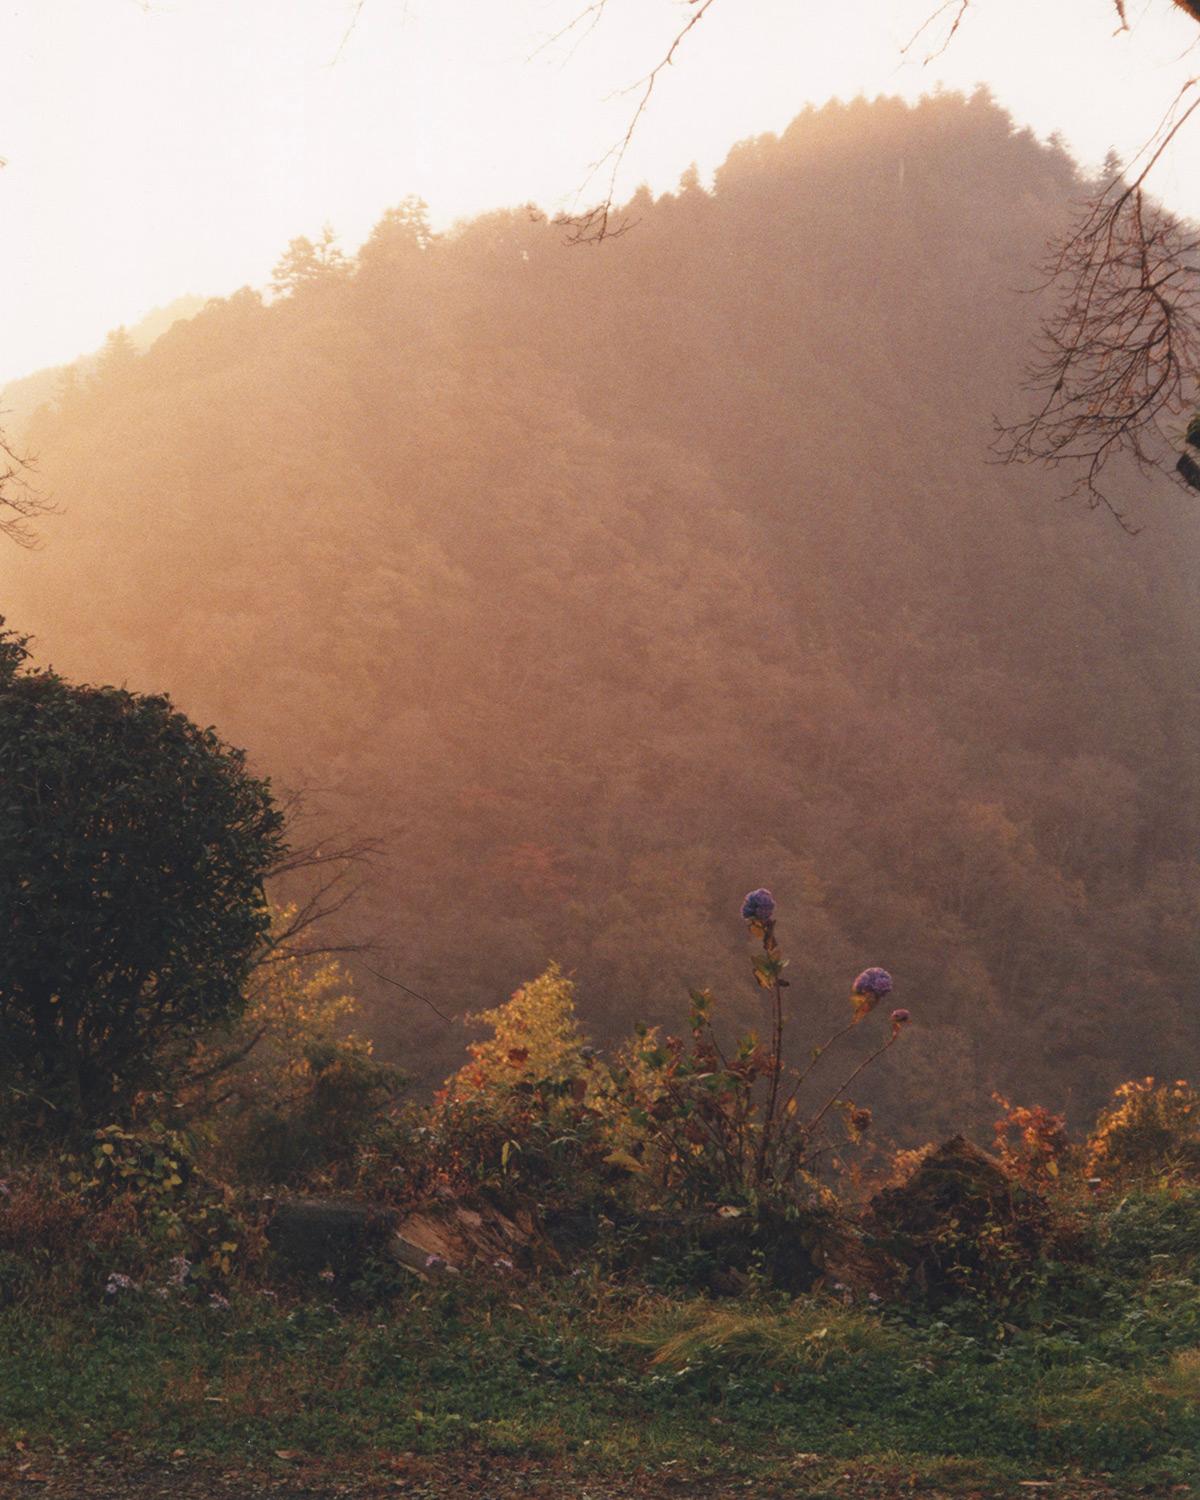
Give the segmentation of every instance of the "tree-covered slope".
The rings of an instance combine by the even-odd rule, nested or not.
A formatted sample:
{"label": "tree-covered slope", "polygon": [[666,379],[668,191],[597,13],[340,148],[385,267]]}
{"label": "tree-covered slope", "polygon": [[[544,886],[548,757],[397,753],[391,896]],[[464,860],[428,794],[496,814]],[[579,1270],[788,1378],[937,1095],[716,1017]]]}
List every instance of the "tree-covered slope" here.
{"label": "tree-covered slope", "polygon": [[[895,1130],[920,1135],[986,1106],[993,1087],[1083,1107],[1130,1073],[1189,1071],[1200,1052],[1195,973],[1200,797],[1195,516],[1182,498],[1130,478],[1128,509],[1148,524],[1137,539],[1056,498],[1057,477],[988,463],[993,414],[1014,416],[1038,302],[1022,292],[1081,185],[1071,164],[980,97],[830,106],[732,152],[713,187],[633,200],[634,230],[602,246],[573,248],[530,211],[492,215],[433,238],[412,203],[386,216],[355,261],[292,268],[291,293],[268,305],[245,291],[175,325],[141,357],[107,360],[32,424],[44,480],[64,510],[35,556],[3,558],[5,611],[63,671],[170,691],[282,781],[315,783],[349,818],[386,836],[389,852],[362,920],[389,945],[379,964],[454,1011],[490,1003],[553,956],[578,973],[583,1012],[600,1036],[678,1015],[684,985],[713,982],[747,1018],[737,898],[762,882],[776,890],[797,1007],[825,1023],[864,964],[885,963],[917,1019],[904,1060],[875,1086]],[[386,1045],[426,1078],[447,1071],[462,1039],[363,975]]]}

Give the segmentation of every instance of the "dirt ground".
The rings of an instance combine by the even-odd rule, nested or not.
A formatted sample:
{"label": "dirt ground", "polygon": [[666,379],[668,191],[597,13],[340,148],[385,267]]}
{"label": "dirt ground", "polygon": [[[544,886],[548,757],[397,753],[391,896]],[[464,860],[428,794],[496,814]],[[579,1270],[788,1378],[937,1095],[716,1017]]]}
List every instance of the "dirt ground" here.
{"label": "dirt ground", "polygon": [[[1123,1500],[1122,1492],[1082,1479],[1028,1480],[997,1483],[960,1476],[947,1486],[897,1470],[841,1472],[812,1455],[799,1455],[785,1466],[789,1471],[768,1479],[716,1478],[669,1465],[608,1478],[551,1461],[461,1455],[435,1458],[395,1455],[353,1463],[296,1457],[253,1468],[190,1460],[120,1462],[72,1457],[28,1458],[0,1463],[0,1500],[222,1500],[396,1500],[459,1500],[662,1500],[892,1500],[920,1495],[927,1500],[1016,1500]],[[1170,1492],[1183,1500],[1193,1491],[1182,1487]]]}

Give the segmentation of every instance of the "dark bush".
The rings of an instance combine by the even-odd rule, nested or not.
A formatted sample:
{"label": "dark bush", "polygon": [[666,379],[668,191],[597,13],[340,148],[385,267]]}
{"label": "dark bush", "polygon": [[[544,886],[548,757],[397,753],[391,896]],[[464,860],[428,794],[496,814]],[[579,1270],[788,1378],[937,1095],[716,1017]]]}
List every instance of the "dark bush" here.
{"label": "dark bush", "polygon": [[282,819],[265,784],[247,774],[243,755],[175,710],[167,698],[69,683],[53,672],[24,671],[25,643],[0,629],[0,1004],[0,1058],[8,1105],[45,1124],[97,1123],[123,1116],[139,1090],[170,1083],[198,1033],[235,1017],[242,1009],[245,983],[268,925],[262,878],[282,851]]}
{"label": "dark bush", "polygon": [[885,1257],[898,1293],[933,1306],[961,1297],[984,1297],[997,1306],[1018,1299],[1034,1275],[1054,1228],[1045,1198],[1012,1177],[998,1162],[959,1134],[923,1158],[904,1183],[875,1195],[863,1218],[868,1245]]}

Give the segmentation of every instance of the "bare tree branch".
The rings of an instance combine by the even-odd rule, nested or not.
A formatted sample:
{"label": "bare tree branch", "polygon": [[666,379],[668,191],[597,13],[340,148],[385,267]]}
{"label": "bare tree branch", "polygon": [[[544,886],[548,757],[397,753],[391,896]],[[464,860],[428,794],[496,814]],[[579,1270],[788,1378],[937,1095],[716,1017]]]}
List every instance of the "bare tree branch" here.
{"label": "bare tree branch", "polygon": [[340,60],[357,27],[367,0],[356,0],[356,4],[333,59],[331,66],[335,66]]}
{"label": "bare tree branch", "polygon": [[[673,65],[679,48],[711,8],[716,0],[686,0],[693,11],[686,22],[678,29],[661,59],[640,81],[621,92],[638,94],[637,102],[622,138],[598,161],[591,166],[585,186],[607,166],[608,170],[604,198],[593,207],[578,214],[565,214],[557,217],[555,223],[568,229],[568,243],[595,243],[616,237],[630,227],[626,222],[613,228],[612,221],[619,173],[642,118],[648,107],[658,81],[666,69]],[[607,0],[596,0],[566,30],[570,30],[591,14],[593,28],[604,11]]]}
{"label": "bare tree branch", "polygon": [[938,46],[923,59],[923,64],[927,65],[942,55],[947,49],[957,33],[972,0],[944,0],[937,10],[928,16],[911,38],[901,49],[902,55],[907,55],[923,35],[935,25],[946,12],[953,10],[954,14],[947,30]]}
{"label": "bare tree branch", "polygon": [[421,1001],[433,1011],[437,1016],[448,1024],[454,1025],[453,1019],[447,1015],[429,998],[405,985],[392,977],[382,973],[363,963],[361,967],[378,979]]}
{"label": "bare tree branch", "polygon": [[189,1073],[187,1081],[191,1085],[206,1082],[227,1072],[247,1057],[262,1040],[267,1033],[268,1028],[264,1025],[254,1030],[249,1036],[238,1045],[219,1055],[214,1061]]}
{"label": "bare tree branch", "polygon": [[383,845],[379,839],[345,830],[327,831],[319,836],[294,838],[297,831],[305,829],[320,817],[310,808],[310,793],[291,790],[279,799],[287,827],[294,840],[267,876],[268,884],[290,914],[282,926],[273,931],[258,961],[262,965],[299,958],[373,951],[374,943],[343,938],[330,930],[329,924],[352,904],[369,880],[372,866],[381,856]]}
{"label": "bare tree branch", "polygon": [[583,10],[576,14],[572,20],[541,42],[530,55],[529,61],[533,60],[573,34],[579,33],[570,50],[567,60],[574,55],[580,45],[595,29],[602,19],[608,0],[593,0]]}
{"label": "bare tree branch", "polygon": [[1165,471],[1179,441],[1170,426],[1196,405],[1200,380],[1200,236],[1144,196],[1144,182],[1171,142],[1200,109],[1197,79],[1185,85],[1154,136],[1139,155],[1142,165],[1130,181],[1115,175],[1085,207],[1071,233],[1052,247],[1045,285],[1061,288],[1060,305],[1043,326],[1027,386],[1042,399],[1029,418],[999,429],[996,451],[1002,462],[1036,460],[1055,468],[1068,463],[1081,471],[1070,493],[1083,495],[1092,508],[1103,507],[1128,532],[1135,529],[1101,483],[1106,466],[1121,453],[1132,458],[1143,471]]}
{"label": "bare tree branch", "polygon": [[40,543],[33,523],[40,517],[56,513],[56,507],[33,487],[30,477],[34,469],[33,459],[27,455],[20,455],[0,432],[0,534],[24,548],[32,549]]}
{"label": "bare tree branch", "polygon": [[[953,17],[941,42],[924,60],[926,64],[943,54],[957,32],[973,0],[944,0],[931,15],[930,14],[902,49],[903,54],[909,52],[919,39],[947,13],[953,11]],[[1118,21],[1117,32],[1128,32],[1132,30],[1127,13],[1127,0],[1111,0]],[[1174,0],[1175,4],[1193,19],[1200,22],[1200,0]]]}
{"label": "bare tree branch", "polygon": [[[35,491],[28,478],[35,466],[29,456],[19,456],[0,431],[0,534],[21,546],[30,549],[38,545],[38,538],[32,523],[39,517],[55,513],[55,508],[46,498]],[[0,156],[0,170],[8,164],[6,158]]]}

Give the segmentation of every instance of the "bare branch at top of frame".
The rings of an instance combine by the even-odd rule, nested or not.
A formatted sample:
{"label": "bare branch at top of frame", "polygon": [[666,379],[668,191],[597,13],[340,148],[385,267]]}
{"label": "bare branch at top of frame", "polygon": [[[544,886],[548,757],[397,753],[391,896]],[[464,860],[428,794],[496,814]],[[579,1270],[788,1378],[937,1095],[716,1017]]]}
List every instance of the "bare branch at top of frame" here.
{"label": "bare branch at top of frame", "polygon": [[947,49],[957,33],[972,0],[945,0],[936,10],[929,15],[901,50],[902,55],[907,55],[922,36],[934,26],[948,11],[953,11],[954,15],[939,45],[923,59],[923,64],[927,65],[942,55]]}
{"label": "bare branch at top of frame", "polygon": [[531,61],[569,37],[575,38],[567,58],[572,57],[580,45],[598,26],[606,9],[608,0],[593,0],[583,10],[579,12],[565,25],[538,44],[527,60]]}
{"label": "bare branch at top of frame", "polygon": [[1045,285],[1061,289],[1060,305],[1044,324],[1026,386],[1040,398],[1035,411],[1023,421],[999,428],[995,452],[1005,462],[1035,460],[1051,467],[1067,465],[1079,471],[1071,493],[1083,496],[1092,508],[1105,508],[1127,532],[1136,530],[1104,481],[1105,468],[1118,456],[1130,457],[1144,472],[1174,468],[1176,436],[1170,428],[1195,407],[1200,391],[1200,234],[1145,197],[1145,180],[1178,132],[1200,111],[1199,80],[1183,88],[1151,141],[1139,153],[1140,168],[1133,177],[1115,176],[1083,210],[1074,228],[1051,248]]}
{"label": "bare branch at top of frame", "polygon": [[[614,227],[612,221],[618,176],[639,125],[661,76],[674,62],[679,48],[713,5],[716,0],[687,0],[693,12],[675,34],[662,58],[642,79],[621,92],[638,95],[636,105],[622,138],[590,168],[588,182],[607,166],[608,170],[604,198],[592,208],[577,214],[565,214],[557,217],[555,223],[568,229],[568,243],[597,243],[623,233],[630,226],[624,223]],[[599,0],[599,10],[603,11],[606,0]],[[590,12],[583,12],[578,21]]]}
{"label": "bare branch at top of frame", "polygon": [[340,60],[357,27],[367,0],[356,0],[355,6],[330,66],[336,66]]}

